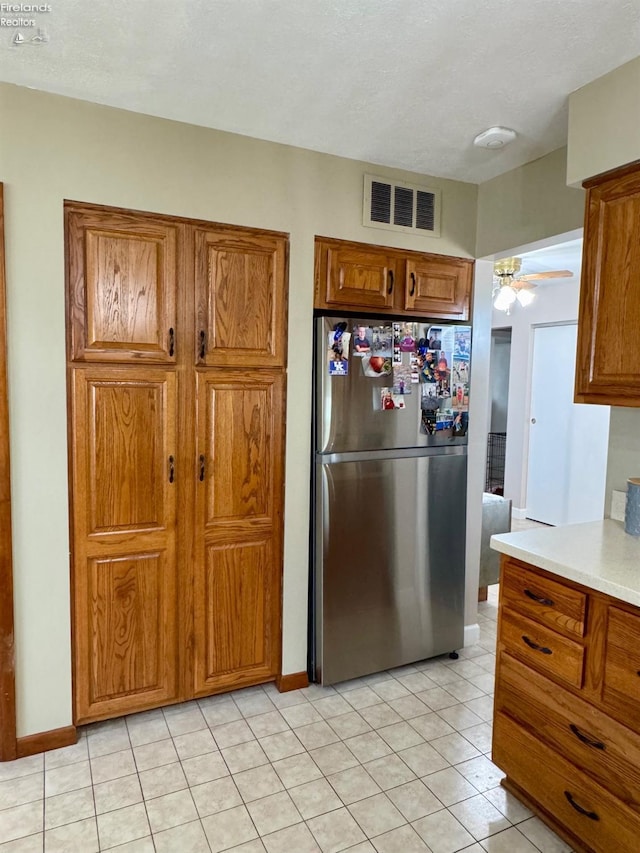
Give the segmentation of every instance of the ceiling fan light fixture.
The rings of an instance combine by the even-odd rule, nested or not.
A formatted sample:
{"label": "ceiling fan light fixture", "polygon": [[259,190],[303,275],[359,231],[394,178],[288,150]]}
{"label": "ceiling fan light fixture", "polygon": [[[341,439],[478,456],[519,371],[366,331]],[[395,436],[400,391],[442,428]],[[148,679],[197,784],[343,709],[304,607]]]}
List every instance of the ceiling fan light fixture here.
{"label": "ceiling fan light fixture", "polygon": [[527,307],[533,302],[535,298],[535,294],[531,290],[525,289],[520,289],[516,294],[516,298],[522,307]]}
{"label": "ceiling fan light fixture", "polygon": [[510,286],[505,284],[500,287],[493,304],[496,310],[507,311],[507,313],[516,300],[517,296],[516,291]]}

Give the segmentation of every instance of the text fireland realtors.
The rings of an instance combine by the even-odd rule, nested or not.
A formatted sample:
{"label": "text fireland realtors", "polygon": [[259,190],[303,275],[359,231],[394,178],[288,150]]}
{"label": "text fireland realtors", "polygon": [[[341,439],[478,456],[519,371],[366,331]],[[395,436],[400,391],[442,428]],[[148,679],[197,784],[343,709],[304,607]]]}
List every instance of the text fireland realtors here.
{"label": "text fireland realtors", "polygon": [[[51,4],[20,4],[0,3],[0,13],[46,13],[51,12]],[[31,28],[36,26],[36,20],[32,18],[26,18],[20,17],[16,18],[6,17],[0,17],[0,27],[23,28]]]}

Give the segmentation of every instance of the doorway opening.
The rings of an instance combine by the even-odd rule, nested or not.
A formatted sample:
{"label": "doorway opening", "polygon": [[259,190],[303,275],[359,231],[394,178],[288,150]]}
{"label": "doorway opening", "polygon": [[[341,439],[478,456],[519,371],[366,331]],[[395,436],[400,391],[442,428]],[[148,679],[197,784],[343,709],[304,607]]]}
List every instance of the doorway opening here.
{"label": "doorway opening", "polygon": [[[491,398],[491,431],[506,432],[503,495],[512,502],[513,530],[535,522],[556,525],[595,520],[603,517],[608,437],[609,407],[574,404],[573,396],[576,350],[576,338],[582,254],[582,230],[500,253],[513,256],[529,284],[533,280],[537,286],[527,291],[535,295],[528,301],[511,303],[507,313],[494,307],[492,319]],[[504,368],[500,366],[500,356],[507,351],[505,340],[509,340],[508,353],[509,369],[506,394],[504,388]],[[550,423],[548,436],[539,428]],[[494,399],[500,393],[503,400]]]}
{"label": "doorway opening", "polygon": [[492,329],[491,336],[490,365],[490,398],[491,404],[490,423],[487,446],[487,460],[485,484],[485,492],[504,496],[504,479],[507,433],[507,422],[511,350],[511,328]]}

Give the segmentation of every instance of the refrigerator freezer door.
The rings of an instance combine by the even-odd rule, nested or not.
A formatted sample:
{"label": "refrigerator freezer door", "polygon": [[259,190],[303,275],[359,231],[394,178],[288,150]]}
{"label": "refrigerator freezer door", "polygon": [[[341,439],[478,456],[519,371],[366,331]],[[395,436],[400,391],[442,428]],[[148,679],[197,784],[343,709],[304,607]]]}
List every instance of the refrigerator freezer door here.
{"label": "refrigerator freezer door", "polygon": [[466,448],[451,448],[449,453],[398,458],[379,458],[328,464],[317,462],[316,524],[316,678],[326,685],[459,649],[464,640],[464,593],[466,474]]}
{"label": "refrigerator freezer door", "polygon": [[[466,444],[466,429],[452,436],[451,430],[429,434],[423,426],[422,408],[425,389],[422,383],[408,384],[402,399],[404,408],[386,411],[381,403],[381,391],[386,388],[393,390],[394,374],[375,376],[367,375],[363,368],[363,359],[354,354],[355,338],[348,343],[344,353],[346,372],[330,373],[329,359],[331,354],[328,343],[335,328],[342,321],[353,337],[358,326],[392,328],[388,318],[344,321],[341,317],[322,317],[317,319],[315,341],[316,387],[315,413],[316,451],[323,453],[333,453],[433,446],[446,446]],[[419,340],[431,324],[424,322],[403,325],[412,326],[415,340]],[[452,399],[439,399],[438,404],[444,407],[454,405]],[[402,353],[403,361],[409,366],[409,353]],[[455,326],[448,329],[460,329],[469,327]]]}

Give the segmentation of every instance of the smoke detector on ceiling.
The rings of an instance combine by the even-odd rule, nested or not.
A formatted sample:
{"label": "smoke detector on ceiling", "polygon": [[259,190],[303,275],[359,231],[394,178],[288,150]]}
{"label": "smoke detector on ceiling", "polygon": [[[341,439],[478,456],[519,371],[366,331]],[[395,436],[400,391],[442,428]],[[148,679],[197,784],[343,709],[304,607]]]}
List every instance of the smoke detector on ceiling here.
{"label": "smoke detector on ceiling", "polygon": [[473,143],[476,146],[491,149],[496,149],[504,147],[511,142],[517,137],[517,133],[513,130],[508,128],[496,126],[483,131],[474,138]]}

